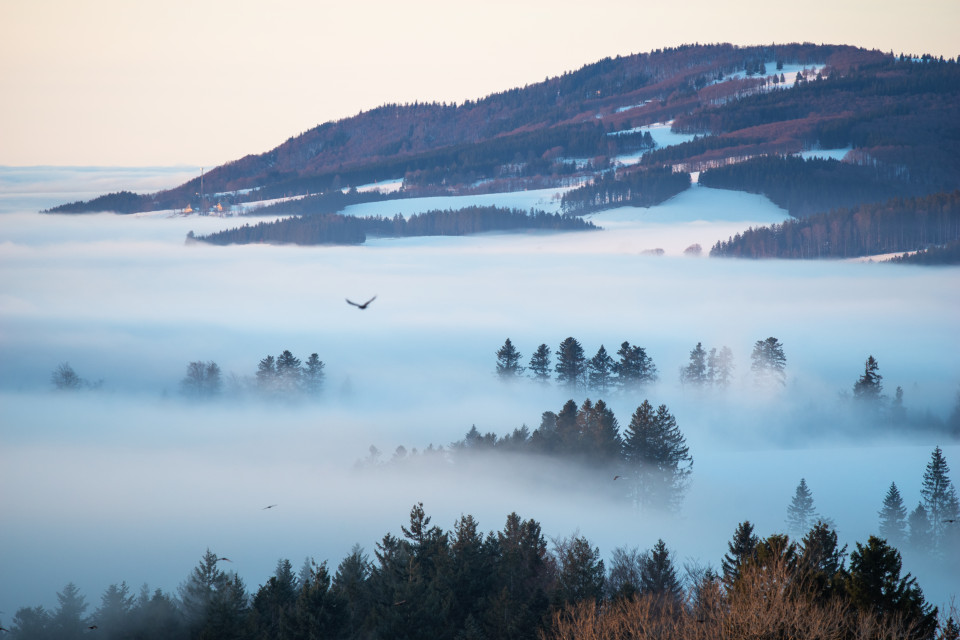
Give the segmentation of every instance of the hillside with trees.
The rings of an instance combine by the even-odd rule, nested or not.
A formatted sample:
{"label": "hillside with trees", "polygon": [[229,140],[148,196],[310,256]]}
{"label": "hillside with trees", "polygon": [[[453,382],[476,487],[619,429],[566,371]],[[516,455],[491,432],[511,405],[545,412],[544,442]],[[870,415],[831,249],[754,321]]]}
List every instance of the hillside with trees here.
{"label": "hillside with trees", "polygon": [[226,230],[203,236],[189,235],[187,240],[219,245],[261,243],[309,245],[326,244],[362,244],[369,235],[379,237],[456,236],[496,231],[584,231],[598,229],[593,223],[571,215],[551,214],[541,211],[524,212],[514,209],[475,206],[454,210],[432,210],[405,218],[399,214],[391,218],[379,217],[357,217],[331,213],[326,214],[297,216]]}
{"label": "hillside with trees", "polygon": [[[245,157],[210,170],[177,188],[146,195],[123,191],[51,208],[52,213],[111,211],[122,213],[169,209],[205,212],[212,204],[241,205],[247,213],[322,217],[315,221],[300,220],[287,227],[248,227],[233,234],[241,241],[361,243],[371,224],[329,218],[351,204],[404,197],[499,192],[548,187],[575,187],[564,195],[563,212],[579,215],[620,206],[652,206],[687,188],[690,172],[700,172],[699,182],[706,186],[762,193],[798,218],[830,214],[807,225],[749,232],[751,246],[717,250],[723,255],[779,255],[802,258],[862,255],[882,250],[902,252],[933,247],[934,253],[913,259],[918,263],[950,261],[939,249],[956,240],[949,231],[932,235],[922,210],[900,206],[896,234],[852,232],[879,203],[952,193],[960,187],[960,65],[957,61],[865,50],[853,47],[803,43],[765,46],[691,45],[602,60],[560,76],[459,104],[389,104],[305,131],[265,153]],[[669,121],[674,131],[697,136],[688,142],[657,148],[644,126]],[[795,154],[810,149],[847,149],[843,160],[803,160]],[[382,194],[375,186],[385,181],[400,181],[400,190]],[[617,164],[628,153],[640,161]],[[784,244],[774,252],[758,245]],[[851,212],[840,222],[840,208]],[[352,187],[372,185],[361,193]]]}
{"label": "hillside with trees", "polygon": [[[930,261],[936,260],[938,255],[942,256],[940,263],[950,263],[950,250],[935,248],[955,246],[960,240],[960,190],[915,198],[894,198],[881,203],[863,204],[849,209],[843,208],[765,227],[751,228],[723,242],[718,242],[711,250],[711,256],[763,258],[847,258],[931,248]],[[925,252],[915,260],[919,261],[928,256]]]}

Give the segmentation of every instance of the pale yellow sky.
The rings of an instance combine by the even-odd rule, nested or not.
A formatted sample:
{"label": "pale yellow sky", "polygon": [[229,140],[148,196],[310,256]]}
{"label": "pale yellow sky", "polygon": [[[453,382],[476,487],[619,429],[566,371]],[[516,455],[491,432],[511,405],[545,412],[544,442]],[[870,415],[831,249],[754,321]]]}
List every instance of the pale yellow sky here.
{"label": "pale yellow sky", "polygon": [[542,80],[608,56],[623,55],[691,42],[775,43],[810,41],[952,57],[959,55],[960,0],[932,0],[923,4],[886,0],[811,0],[801,3],[699,0],[685,2],[524,0],[459,3],[437,0],[332,2],[303,0],[0,0],[0,165],[216,165],[253,153],[260,153],[313,126],[389,102],[459,101]]}

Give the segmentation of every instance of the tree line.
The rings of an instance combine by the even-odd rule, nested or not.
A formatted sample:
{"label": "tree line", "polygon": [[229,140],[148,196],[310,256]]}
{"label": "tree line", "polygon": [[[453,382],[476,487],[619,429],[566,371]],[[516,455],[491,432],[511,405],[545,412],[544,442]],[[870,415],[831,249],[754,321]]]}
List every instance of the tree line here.
{"label": "tree line", "polygon": [[399,214],[392,217],[358,217],[332,213],[298,216],[225,230],[202,236],[188,234],[188,241],[200,241],[218,245],[260,243],[285,243],[303,245],[334,244],[363,244],[369,235],[379,237],[452,236],[498,231],[538,230],[561,231],[580,231],[598,229],[593,223],[565,214],[552,214],[538,210],[525,211],[496,207],[473,206],[455,210],[433,210],[405,217]]}
{"label": "tree line", "polygon": [[566,192],[562,197],[560,210],[576,215],[581,215],[600,210],[623,206],[650,207],[659,204],[688,188],[690,184],[690,174],[683,172],[675,172],[668,166],[646,169],[617,170],[613,172],[602,173],[591,183]]}
{"label": "tree line", "polygon": [[[556,350],[557,361],[551,370],[551,349],[545,344],[539,345],[529,359],[528,368],[522,365],[523,356],[508,337],[496,353],[495,373],[500,379],[507,382],[520,379],[525,371],[529,370],[529,379],[543,383],[549,382],[554,372],[557,384],[581,391],[591,390],[603,394],[616,390],[627,391],[659,380],[658,369],[644,347],[624,341],[616,353],[617,359],[610,355],[602,344],[594,356],[588,360],[580,342],[572,336],[563,340]],[[699,342],[690,353],[689,363],[680,369],[680,382],[691,385],[726,387],[732,382],[735,365],[732,351],[729,347],[711,348],[708,353]],[[755,384],[761,385],[773,384],[783,386],[786,380],[786,359],[782,343],[774,336],[755,342],[751,355],[751,370]]]}
{"label": "tree line", "polygon": [[796,541],[779,532],[760,539],[749,520],[738,524],[717,569],[688,563],[684,569],[662,538],[647,550],[629,546],[616,547],[606,563],[597,547],[580,534],[548,541],[538,521],[510,513],[502,529],[484,534],[474,516],[462,515],[448,531],[433,524],[422,503],[415,503],[399,534],[387,533],[376,545],[372,558],[358,544],[334,569],[309,557],[297,573],[288,559],[279,560],[274,574],[252,591],[231,567],[241,564],[208,550],[174,593],[145,586],[135,594],[125,582],[108,586],[93,612],[74,582],[57,594],[58,606],[49,612],[43,606],[18,608],[6,633],[16,640],[74,640],[93,632],[107,639],[307,640],[312,639],[505,639],[581,640],[655,637],[667,640],[721,638],[871,638],[897,640],[956,640],[958,627],[955,610],[941,613],[926,600],[915,578],[903,572],[900,552],[885,539],[872,535],[848,554],[832,526],[819,520]]}
{"label": "tree line", "polygon": [[718,242],[711,250],[710,256],[766,258],[844,258],[915,250],[934,245],[955,245],[960,239],[960,191],[906,199],[895,198],[882,203],[860,205],[852,209],[840,209],[766,227],[752,228],[727,240]]}
{"label": "tree line", "polygon": [[880,165],[864,166],[832,159],[808,158],[792,155],[763,155],[740,162],[706,170],[700,174],[699,184],[707,187],[738,190],[762,194],[797,218],[801,218],[835,209],[885,201],[897,197],[926,195],[930,189],[913,186],[904,175],[897,175],[895,169]]}

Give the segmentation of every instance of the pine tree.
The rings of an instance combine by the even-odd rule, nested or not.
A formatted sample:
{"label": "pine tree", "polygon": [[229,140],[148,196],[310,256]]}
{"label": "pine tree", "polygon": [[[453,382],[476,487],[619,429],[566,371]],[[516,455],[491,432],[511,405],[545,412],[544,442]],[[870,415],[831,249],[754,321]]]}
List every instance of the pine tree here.
{"label": "pine tree", "polygon": [[640,593],[668,601],[679,602],[683,592],[670,553],[662,539],[658,539],[654,547],[645,554],[641,563],[640,572]]}
{"label": "pine tree", "polygon": [[577,417],[577,423],[580,436],[580,443],[579,452],[587,460],[597,465],[604,465],[608,467],[619,462],[623,444],[619,431],[618,423],[613,413],[602,399],[593,404],[586,398],[579,411]]}
{"label": "pine tree", "polygon": [[288,350],[284,350],[276,359],[276,380],[278,388],[286,394],[294,393],[300,389],[302,371],[301,368],[301,361],[297,358]]}
{"label": "pine tree", "polygon": [[257,386],[260,391],[270,393],[276,389],[277,381],[277,373],[275,359],[272,355],[268,355],[258,363],[258,368],[256,375]]}
{"label": "pine tree", "polygon": [[880,520],[879,533],[892,545],[899,548],[907,540],[907,512],[900,493],[895,483],[891,483],[883,502],[883,507],[879,513]]}
{"label": "pine tree", "polygon": [[87,624],[84,615],[88,605],[75,584],[71,582],[64,587],[63,591],[57,593],[58,606],[51,617],[50,626],[55,638],[67,640],[74,638],[82,638]]}
{"label": "pine tree", "polygon": [[585,538],[577,536],[570,540],[557,542],[558,549],[556,556],[559,565],[556,584],[552,600],[556,606],[561,607],[567,604],[590,600],[599,603],[603,597],[605,574],[604,563],[600,556],[599,548],[592,547]]}
{"label": "pine tree", "polygon": [[787,510],[787,518],[786,522],[788,530],[792,533],[799,535],[808,530],[812,525],[816,517],[812,495],[803,477],[801,480],[797,487],[795,494]]}
{"label": "pine tree", "polygon": [[614,362],[605,349],[602,344],[596,354],[588,363],[588,379],[589,387],[600,394],[606,394],[611,387],[613,380],[613,368]]}
{"label": "pine tree", "polygon": [[680,380],[682,384],[703,385],[710,381],[708,375],[707,354],[699,341],[696,346],[690,353],[690,363],[681,369]]}
{"label": "pine tree", "polygon": [[757,341],[751,354],[751,369],[754,374],[756,383],[762,385],[778,384],[782,386],[785,385],[786,376],[785,372],[786,360],[782,344],[773,336],[766,339]]}
{"label": "pine tree", "polygon": [[259,588],[252,601],[250,619],[255,635],[259,638],[280,640],[290,635],[290,625],[299,590],[297,578],[294,574],[289,560],[279,560],[273,576]]}
{"label": "pine tree", "polygon": [[850,555],[850,566],[846,584],[846,589],[851,605],[887,619],[898,618],[906,625],[916,625],[910,637],[918,639],[931,637],[937,628],[936,611],[927,604],[919,587],[909,573],[901,577],[902,562],[900,553],[881,539],[871,535],[866,545],[856,543],[856,548]]}
{"label": "pine tree", "polygon": [[756,547],[759,542],[759,537],[755,534],[753,525],[748,521],[744,521],[737,526],[732,540],[728,544],[729,553],[725,554],[721,562],[724,580],[727,584],[731,584],[740,576],[740,567],[755,555]]}
{"label": "pine tree", "polygon": [[529,364],[529,368],[533,375],[534,380],[543,383],[549,382],[551,375],[550,364],[551,364],[549,347],[545,344],[541,344],[531,356]]}
{"label": "pine tree", "polygon": [[497,352],[496,372],[501,380],[509,380],[516,379],[523,372],[524,368],[519,364],[521,360],[521,354],[517,351],[509,338],[506,338],[504,345]]}
{"label": "pine tree", "polygon": [[708,379],[711,384],[723,388],[727,387],[732,382],[734,369],[733,354],[732,350],[728,346],[723,346],[718,353],[716,349],[711,349],[708,359]]}
{"label": "pine tree", "polygon": [[131,594],[128,585],[124,582],[119,585],[111,584],[104,592],[101,597],[101,604],[92,616],[98,627],[99,634],[104,637],[117,640],[132,635],[130,631],[133,623],[133,613],[136,602],[136,596]]}
{"label": "pine tree", "polygon": [[842,578],[847,545],[839,546],[837,533],[828,524],[818,520],[802,539],[799,546],[800,552],[798,562],[803,577],[807,582],[812,594],[823,601],[837,593],[842,593],[840,582]]}
{"label": "pine tree", "polygon": [[630,478],[634,503],[641,508],[677,509],[682,500],[693,461],[676,421],[665,405],[660,405],[655,412],[649,401],[645,400],[634,413],[626,430],[624,438],[624,460],[627,474]]}
{"label": "pine tree", "polygon": [[323,387],[325,376],[325,363],[320,360],[317,353],[312,353],[304,364],[304,368],[302,376],[302,385],[304,392],[310,395],[315,395],[320,393]]}
{"label": "pine tree", "polygon": [[[372,567],[368,557],[359,545],[355,544],[347,557],[342,560],[337,569],[331,585],[345,603],[345,625],[348,637],[357,637],[362,624],[366,618],[371,605],[368,580],[371,575]],[[310,573],[306,579],[301,579],[301,585],[309,582],[314,573]]]}
{"label": "pine tree", "polygon": [[941,449],[938,445],[931,455],[931,459],[927,466],[924,474],[921,495],[930,523],[933,545],[937,548],[941,547],[948,533],[957,528],[957,521],[960,516],[960,503],[949,476],[950,469]]}
{"label": "pine tree", "polygon": [[917,551],[928,552],[932,541],[932,535],[930,521],[927,512],[922,503],[918,503],[917,507],[910,514],[908,518],[909,532],[908,542],[910,547]]}
{"label": "pine tree", "polygon": [[587,368],[583,349],[579,342],[572,337],[567,337],[559,346],[557,352],[557,363],[555,367],[558,383],[579,390],[585,389]]}
{"label": "pine tree", "polygon": [[853,391],[854,397],[861,401],[875,404],[880,400],[882,391],[882,377],[878,372],[879,365],[871,354],[866,361],[864,374],[858,379],[854,386]]}
{"label": "pine tree", "polygon": [[617,383],[622,391],[630,391],[639,385],[651,383],[657,381],[657,370],[652,360],[643,348],[638,346],[631,346],[629,342],[625,341],[621,345],[617,353],[620,359],[613,365],[613,372],[617,378]]}

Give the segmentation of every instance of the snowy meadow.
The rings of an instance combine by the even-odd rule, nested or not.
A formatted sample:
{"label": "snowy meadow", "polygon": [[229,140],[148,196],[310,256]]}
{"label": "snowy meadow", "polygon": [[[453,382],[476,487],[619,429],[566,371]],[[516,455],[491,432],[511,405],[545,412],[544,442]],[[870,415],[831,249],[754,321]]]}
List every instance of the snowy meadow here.
{"label": "snowy meadow", "polygon": [[[862,542],[876,531],[884,493],[895,481],[910,509],[918,503],[923,470],[935,445],[941,446],[960,483],[960,444],[930,431],[895,434],[847,411],[841,395],[849,394],[869,355],[876,357],[888,396],[900,385],[908,413],[944,419],[954,407],[960,378],[960,269],[837,262],[736,261],[706,258],[711,245],[748,227],[783,221],[787,214],[762,196],[694,187],[656,208],[619,208],[589,217],[602,231],[371,240],[356,247],[216,246],[184,243],[189,230],[201,234],[241,224],[231,218],[40,215],[39,208],[130,186],[133,170],[0,169],[0,531],[0,623],[22,606],[55,605],[55,593],[73,580],[94,608],[107,585],[124,581],[174,593],[207,548],[227,557],[251,590],[267,580],[280,558],[339,562],[356,542],[371,554],[384,533],[396,533],[419,500],[435,524],[447,530],[461,514],[473,514],[485,531],[500,529],[510,511],[540,521],[547,536],[585,535],[605,556],[618,546],[649,548],[661,537],[680,559],[717,566],[738,523],[749,518],[762,536],[782,531],[793,489],[805,477],[819,513],[833,520],[843,543]],[[587,395],[523,380],[505,386],[494,375],[496,352],[508,337],[527,360],[541,342],[555,349],[569,335],[580,341],[589,359],[602,344],[613,354],[623,340],[646,348],[661,378],[637,395],[606,397],[623,430],[641,401],[668,405],[685,436],[694,460],[692,483],[681,512],[673,518],[642,514],[574,478],[562,487],[541,481],[532,461],[510,461],[530,468],[518,482],[516,469],[355,468],[374,445],[388,461],[398,446],[421,450],[461,440],[471,427],[503,436],[522,425],[535,430],[544,411],[558,411],[571,396],[579,405]],[[326,366],[325,389],[317,402],[264,402],[238,391],[256,372],[259,360],[287,349],[303,361],[315,351]],[[557,210],[556,193],[547,191],[458,198],[391,201],[358,207],[346,213],[384,216],[473,204]],[[683,388],[678,373],[699,341],[706,348],[729,346],[735,357],[735,382],[726,393]],[[787,359],[787,384],[775,394],[759,394],[750,381],[750,348],[769,335],[781,340]],[[188,362],[215,361],[227,380],[222,399],[191,404],[178,393]],[[959,592],[955,580],[908,561],[930,601],[940,605]],[[50,375],[64,361],[99,388],[71,394],[53,392]],[[180,183],[190,168],[138,170],[136,186],[147,191]],[[363,312],[345,303],[378,296]]]}

